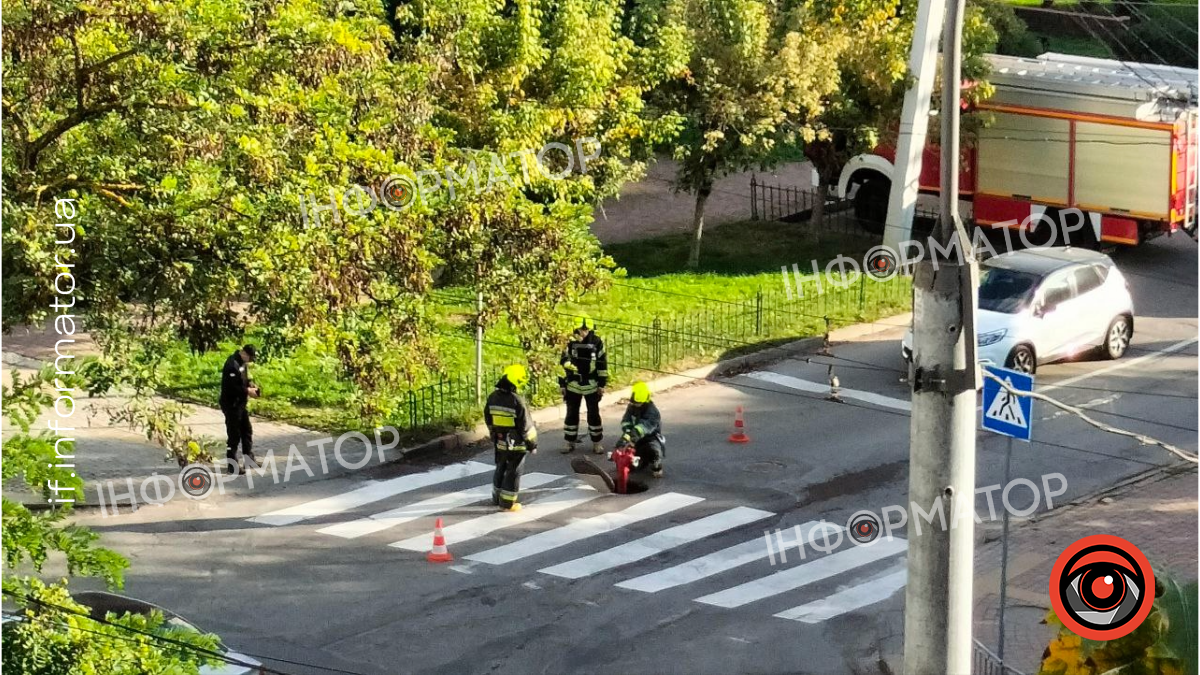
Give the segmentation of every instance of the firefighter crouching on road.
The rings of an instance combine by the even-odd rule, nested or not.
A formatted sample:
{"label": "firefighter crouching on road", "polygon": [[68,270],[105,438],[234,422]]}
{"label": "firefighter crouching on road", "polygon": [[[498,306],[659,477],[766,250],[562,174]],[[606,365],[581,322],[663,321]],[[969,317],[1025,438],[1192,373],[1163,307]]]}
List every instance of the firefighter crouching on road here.
{"label": "firefighter crouching on road", "polygon": [[524,460],[528,452],[537,452],[537,433],[528,404],[518,392],[527,384],[529,378],[525,367],[517,363],[505,368],[502,377],[497,382],[484,407],[484,419],[495,449],[495,471],[493,481],[492,502],[503,510],[518,511],[522,507],[518,502],[519,483]]}
{"label": "firefighter crouching on road", "polygon": [[651,391],[645,382],[636,382],[633,386],[630,400],[621,422],[623,433],[622,442],[634,445],[640,467],[649,467],[654,478],[661,478],[663,474],[663,461],[665,453],[665,439],[661,432],[661,415],[655,404],[651,400]]}
{"label": "firefighter crouching on road", "polygon": [[561,453],[566,454],[575,451],[579,438],[579,418],[581,402],[586,402],[588,430],[595,454],[603,454],[603,430],[599,407],[608,380],[607,359],[603,340],[594,333],[594,321],[587,316],[577,318],[573,337],[568,343],[560,360],[565,375],[559,378],[559,386],[567,408],[564,424],[564,437],[567,443]]}

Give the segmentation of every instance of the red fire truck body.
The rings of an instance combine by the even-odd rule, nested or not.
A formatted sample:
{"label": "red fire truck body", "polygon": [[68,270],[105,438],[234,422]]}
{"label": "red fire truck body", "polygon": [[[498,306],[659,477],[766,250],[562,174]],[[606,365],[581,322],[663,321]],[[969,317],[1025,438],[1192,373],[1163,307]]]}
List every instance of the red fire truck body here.
{"label": "red fire truck body", "polygon": [[[983,226],[1004,226],[1038,231],[1039,222],[1061,222],[1058,212],[1071,207],[1084,213],[1086,245],[1135,245],[1159,235],[1182,229],[1193,235],[1197,216],[1197,70],[1044,53],[1038,60],[992,55],[994,96],[975,107],[987,113],[986,124],[972,139],[964,139],[959,197],[970,201],[974,223]],[[894,165],[894,148],[880,147],[847,163],[840,178],[839,197],[854,199],[857,216],[882,228]],[[939,148],[931,144],[925,147],[919,184],[922,193],[935,194],[939,191]]]}

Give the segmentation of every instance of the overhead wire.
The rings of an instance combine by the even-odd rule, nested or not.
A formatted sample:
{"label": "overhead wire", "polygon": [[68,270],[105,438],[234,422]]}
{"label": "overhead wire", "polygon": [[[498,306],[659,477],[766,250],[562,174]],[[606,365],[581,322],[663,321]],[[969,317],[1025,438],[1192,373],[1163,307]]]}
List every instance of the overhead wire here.
{"label": "overhead wire", "polygon": [[[1198,57],[1195,44],[1189,44],[1184,42],[1178,38],[1170,31],[1164,31],[1164,35],[1170,40],[1183,49],[1185,54],[1193,58]],[[1197,26],[1189,26],[1174,16],[1171,12],[1162,12],[1161,14],[1180,26],[1194,35],[1198,34]],[[1130,5],[1130,10],[1137,15],[1142,22],[1152,22],[1153,20],[1146,14],[1135,6]],[[1173,5],[1177,7],[1182,7],[1182,5]]]}
{"label": "overhead wire", "polygon": [[[1168,59],[1166,59],[1137,34],[1133,31],[1129,30],[1129,26],[1123,25],[1122,27],[1127,35],[1133,36],[1134,40],[1138,41],[1140,44],[1158,60],[1158,65],[1162,65],[1166,66],[1170,65]],[[1133,55],[1129,50],[1119,39],[1117,42],[1128,56],[1133,59]],[[1173,89],[1176,87],[1162,76],[1158,76],[1168,88]],[[1108,27],[1101,23],[1096,23],[1111,35],[1115,36],[1114,32],[1108,31]],[[1116,15],[1110,10],[1106,16],[1116,19]],[[1122,61],[1130,70],[1133,70],[1133,64]],[[1158,74],[1153,69],[1147,67],[1146,71],[1152,74]],[[1080,22],[1086,25],[1087,22]]]}
{"label": "overhead wire", "polygon": [[[805,399],[829,402],[847,406],[908,418],[912,416],[908,413],[896,411],[883,407],[874,407],[858,404],[842,399],[833,400],[829,397],[823,397],[790,390],[781,390],[757,386],[735,381],[731,379],[724,379],[721,384],[741,389],[767,392],[773,394],[781,394]],[[1035,443],[1068,450],[1083,454],[1121,460],[1151,466],[1161,465],[1141,460],[1103,452],[1087,448],[1081,448],[1058,443],[1036,440]],[[636,369],[699,380],[708,380],[708,377],[692,376],[682,373],[650,368],[634,366],[625,366]],[[1132,435],[1132,432],[1125,432],[1121,435]]]}
{"label": "overhead wire", "polygon": [[1175,446],[1152,437],[1111,426],[1091,418],[1080,408],[1064,403],[1044,394],[1016,389],[1009,383],[990,372],[983,370],[983,376],[999,383],[1002,389],[1014,396],[1025,397],[1043,401],[1068,412],[1097,428],[1108,433],[1130,437],[1145,445],[1156,445],[1189,462],[1200,463],[1200,457]]}
{"label": "overhead wire", "polygon": [[[1125,67],[1134,75],[1155,90],[1160,90],[1160,85],[1153,82],[1142,76],[1134,66],[1136,62],[1123,60],[1119,57],[1115,59]],[[1096,25],[1110,37],[1115,45],[1119,46],[1126,56],[1132,58],[1132,54],[1122,41],[1102,22],[1096,22]],[[1108,46],[1115,56],[1116,50],[1102,38],[1097,35],[1096,31],[1092,29],[1087,21],[1081,21],[1080,24],[1089,35]],[[1153,77],[1157,77],[1169,90],[1175,88],[1166,79],[1159,76],[1151,69],[1147,68],[1147,72]],[[1150,50],[1160,62],[1165,63],[1164,59],[1155,52],[1134,33],[1134,37]]]}
{"label": "overhead wire", "polygon": [[[910,413],[856,403],[842,398],[833,398],[833,389],[828,397],[785,389],[776,389],[737,381],[731,378],[721,380],[721,384],[739,389],[794,397],[809,400],[829,402],[869,411],[907,418],[911,417]],[[1197,461],[1192,455],[1172,445],[1144,435],[1110,426],[1087,417],[1081,410],[1040,393],[1032,392],[1030,396],[1067,410],[1089,423],[1104,431],[1133,438],[1143,444],[1157,445],[1188,461]],[[1035,442],[1080,453],[1153,466],[1159,465],[1141,460],[1079,447],[1039,440]],[[690,375],[686,373],[610,360],[611,365],[637,370],[701,381],[710,381],[710,377]],[[484,340],[489,344],[495,344],[511,348],[522,349],[517,345]],[[475,340],[469,336],[451,334],[450,337]],[[1159,422],[1147,421],[1153,425]]]}
{"label": "overhead wire", "polygon": [[1081,385],[1071,384],[1062,385],[1050,383],[1048,386],[1052,386],[1058,389],[1073,389],[1080,390],[1143,396],[1150,397],[1173,398],[1188,400],[1197,400],[1197,395],[1182,394],[1148,391],[1141,391],[1099,387],[1090,387]]}

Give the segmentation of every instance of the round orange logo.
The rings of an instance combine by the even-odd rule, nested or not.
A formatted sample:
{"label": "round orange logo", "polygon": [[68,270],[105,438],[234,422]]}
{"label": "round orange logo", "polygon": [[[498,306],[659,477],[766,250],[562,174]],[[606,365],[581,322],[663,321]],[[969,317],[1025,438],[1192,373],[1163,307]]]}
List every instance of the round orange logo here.
{"label": "round orange logo", "polygon": [[1056,616],[1074,633],[1090,640],[1106,641],[1126,636],[1142,623],[1152,609],[1155,592],[1154,574],[1149,562],[1139,549],[1120,537],[1100,534],[1083,538],[1070,545],[1055,562],[1049,581],[1049,594]]}

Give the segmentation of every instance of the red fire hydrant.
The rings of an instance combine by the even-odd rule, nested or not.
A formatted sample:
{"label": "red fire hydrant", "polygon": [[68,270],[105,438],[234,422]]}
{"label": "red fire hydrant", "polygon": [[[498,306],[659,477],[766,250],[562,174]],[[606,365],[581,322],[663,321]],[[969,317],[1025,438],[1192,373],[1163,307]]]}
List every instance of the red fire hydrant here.
{"label": "red fire hydrant", "polygon": [[628,494],[628,478],[631,471],[638,466],[639,461],[633,444],[623,439],[613,451],[609,453],[608,458],[615,463],[616,467],[615,481],[617,494]]}

